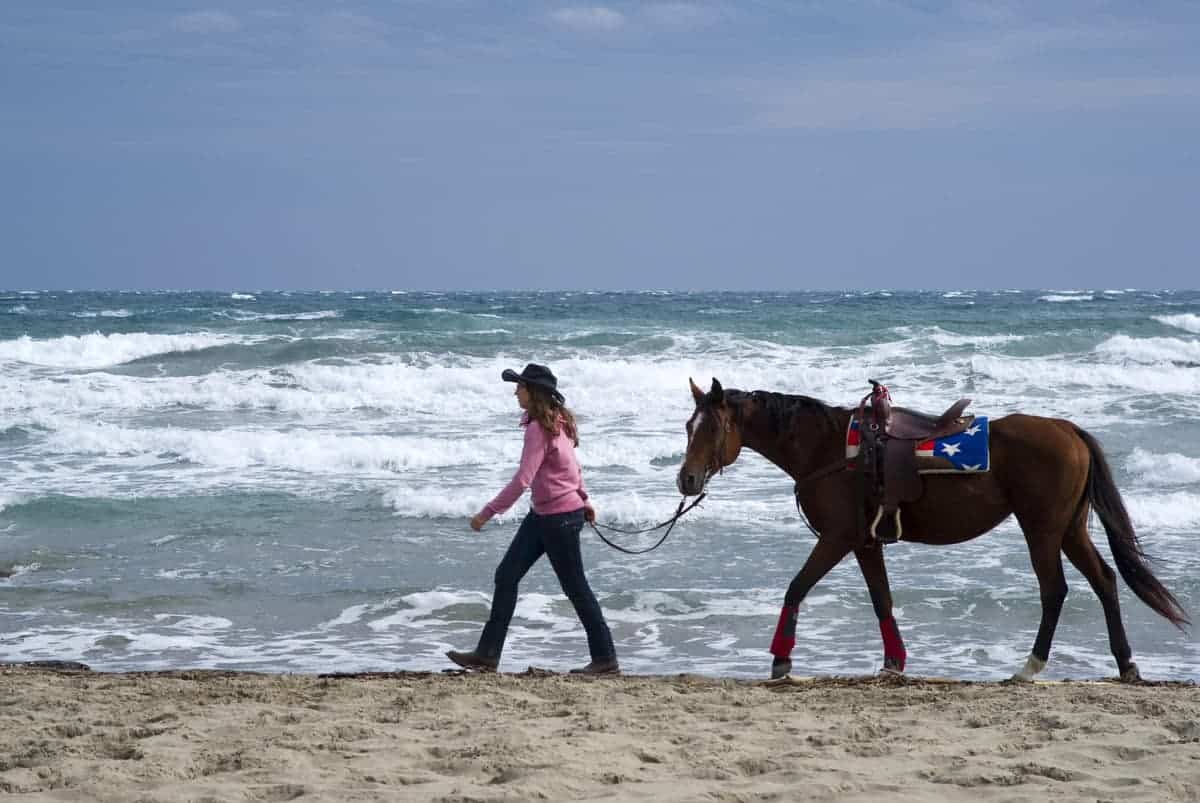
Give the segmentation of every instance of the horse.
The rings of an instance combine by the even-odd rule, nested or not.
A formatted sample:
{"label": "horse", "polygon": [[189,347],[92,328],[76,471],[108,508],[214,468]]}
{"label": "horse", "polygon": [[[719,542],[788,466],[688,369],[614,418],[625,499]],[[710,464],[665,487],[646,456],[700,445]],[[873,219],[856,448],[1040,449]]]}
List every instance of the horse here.
{"label": "horse", "polygon": [[[1091,540],[1088,530],[1089,510],[1097,512],[1121,576],[1141,601],[1182,630],[1191,623],[1176,597],[1153,575],[1098,440],[1069,420],[1017,413],[990,420],[990,470],[956,476],[924,475],[923,494],[900,509],[904,541],[940,546],[962,543],[983,535],[1013,515],[1024,534],[1040,591],[1041,621],[1030,655],[1010,680],[1030,682],[1044,669],[1067,591],[1061,555],[1065,555],[1091,585],[1103,608],[1111,650],[1122,682],[1141,681],[1120,615],[1116,577]],[[735,462],[744,447],[757,452],[795,479],[796,503],[819,539],[787,589],[771,646],[773,680],[790,674],[799,606],[813,586],[852,551],[866,583],[884,644],[883,672],[902,674],[907,656],[897,622],[881,544],[862,537],[864,499],[854,471],[846,470],[846,433],[855,410],[830,406],[812,397],[763,391],[725,390],[715,377],[707,394],[688,379],[696,408],[686,424],[687,448],[676,481],[684,497],[700,495],[712,477]]]}

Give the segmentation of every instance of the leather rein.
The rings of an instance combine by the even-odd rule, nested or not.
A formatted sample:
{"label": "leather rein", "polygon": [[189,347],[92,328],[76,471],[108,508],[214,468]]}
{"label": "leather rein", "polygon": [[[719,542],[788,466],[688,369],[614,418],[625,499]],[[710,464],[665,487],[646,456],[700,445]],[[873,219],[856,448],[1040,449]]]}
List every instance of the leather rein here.
{"label": "leather rein", "polygon": [[[624,553],[633,555],[644,554],[658,548],[663,544],[680,517],[700,504],[707,494],[702,492],[687,507],[687,497],[682,498],[674,515],[670,518],[651,527],[633,530],[624,529],[606,525],[600,525],[594,522],[587,522],[603,542],[614,549]],[[654,545],[648,548],[639,550],[632,550],[615,543],[608,539],[601,531],[601,527],[611,532],[630,535],[647,533],[666,527],[666,531]]]}
{"label": "leather rein", "polygon": [[[686,496],[682,498],[676,511],[672,517],[651,527],[633,530],[624,529],[606,525],[601,525],[594,522],[587,522],[600,539],[610,547],[626,554],[636,555],[650,552],[661,546],[670,534],[676,522],[685,514],[696,507],[708,494],[702,491],[691,504],[687,504]],[[653,546],[639,550],[632,550],[615,543],[607,538],[601,531],[601,527],[613,533],[629,535],[643,534],[666,527],[666,531]],[[705,487],[711,477],[723,471],[723,466],[720,461],[724,451],[726,436],[730,428],[730,423],[726,420],[720,428],[720,436],[705,472]]]}

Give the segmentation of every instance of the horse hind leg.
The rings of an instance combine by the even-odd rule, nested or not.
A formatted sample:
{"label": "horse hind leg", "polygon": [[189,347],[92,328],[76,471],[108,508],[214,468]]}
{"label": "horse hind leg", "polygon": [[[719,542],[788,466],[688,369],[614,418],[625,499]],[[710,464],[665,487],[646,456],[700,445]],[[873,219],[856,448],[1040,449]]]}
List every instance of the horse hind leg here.
{"label": "horse hind leg", "polygon": [[1132,653],[1120,615],[1119,597],[1115,572],[1104,560],[1089,537],[1085,522],[1069,533],[1063,545],[1063,551],[1074,566],[1088,581],[1101,603],[1105,618],[1111,650],[1117,664],[1120,678],[1124,682],[1137,682],[1140,678],[1138,667],[1132,660]]}
{"label": "horse hind leg", "polygon": [[853,551],[867,585],[874,611],[877,617],[884,646],[883,673],[903,674],[906,661],[906,650],[893,614],[893,602],[882,547],[876,546],[869,548],[861,548]]}
{"label": "horse hind leg", "polygon": [[1034,570],[1038,580],[1041,601],[1042,613],[1038,631],[1033,648],[1024,665],[1011,679],[1020,682],[1031,682],[1045,667],[1048,661],[1050,648],[1068,590],[1063,570],[1058,538],[1038,538],[1027,529],[1026,535]]}

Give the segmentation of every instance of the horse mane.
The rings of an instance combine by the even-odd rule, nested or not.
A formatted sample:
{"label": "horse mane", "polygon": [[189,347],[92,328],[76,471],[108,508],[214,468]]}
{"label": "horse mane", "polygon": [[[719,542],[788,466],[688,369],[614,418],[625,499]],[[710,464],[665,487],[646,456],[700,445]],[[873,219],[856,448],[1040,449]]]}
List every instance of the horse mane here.
{"label": "horse mane", "polygon": [[727,389],[724,394],[731,404],[735,417],[740,425],[744,420],[743,402],[753,401],[764,415],[764,419],[773,434],[782,434],[791,430],[796,419],[802,416],[814,415],[824,424],[835,430],[839,428],[834,408],[813,397],[758,390],[747,392],[734,389]]}

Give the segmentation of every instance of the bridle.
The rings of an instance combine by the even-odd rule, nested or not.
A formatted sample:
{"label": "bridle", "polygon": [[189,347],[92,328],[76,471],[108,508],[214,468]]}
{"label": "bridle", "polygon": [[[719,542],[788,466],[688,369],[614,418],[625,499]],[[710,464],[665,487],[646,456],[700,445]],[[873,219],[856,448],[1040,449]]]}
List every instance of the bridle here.
{"label": "bridle", "polygon": [[712,410],[718,421],[718,436],[714,444],[711,457],[705,467],[704,487],[712,477],[722,473],[726,464],[722,462],[726,447],[727,437],[733,426],[730,416],[724,416],[714,410]]}

